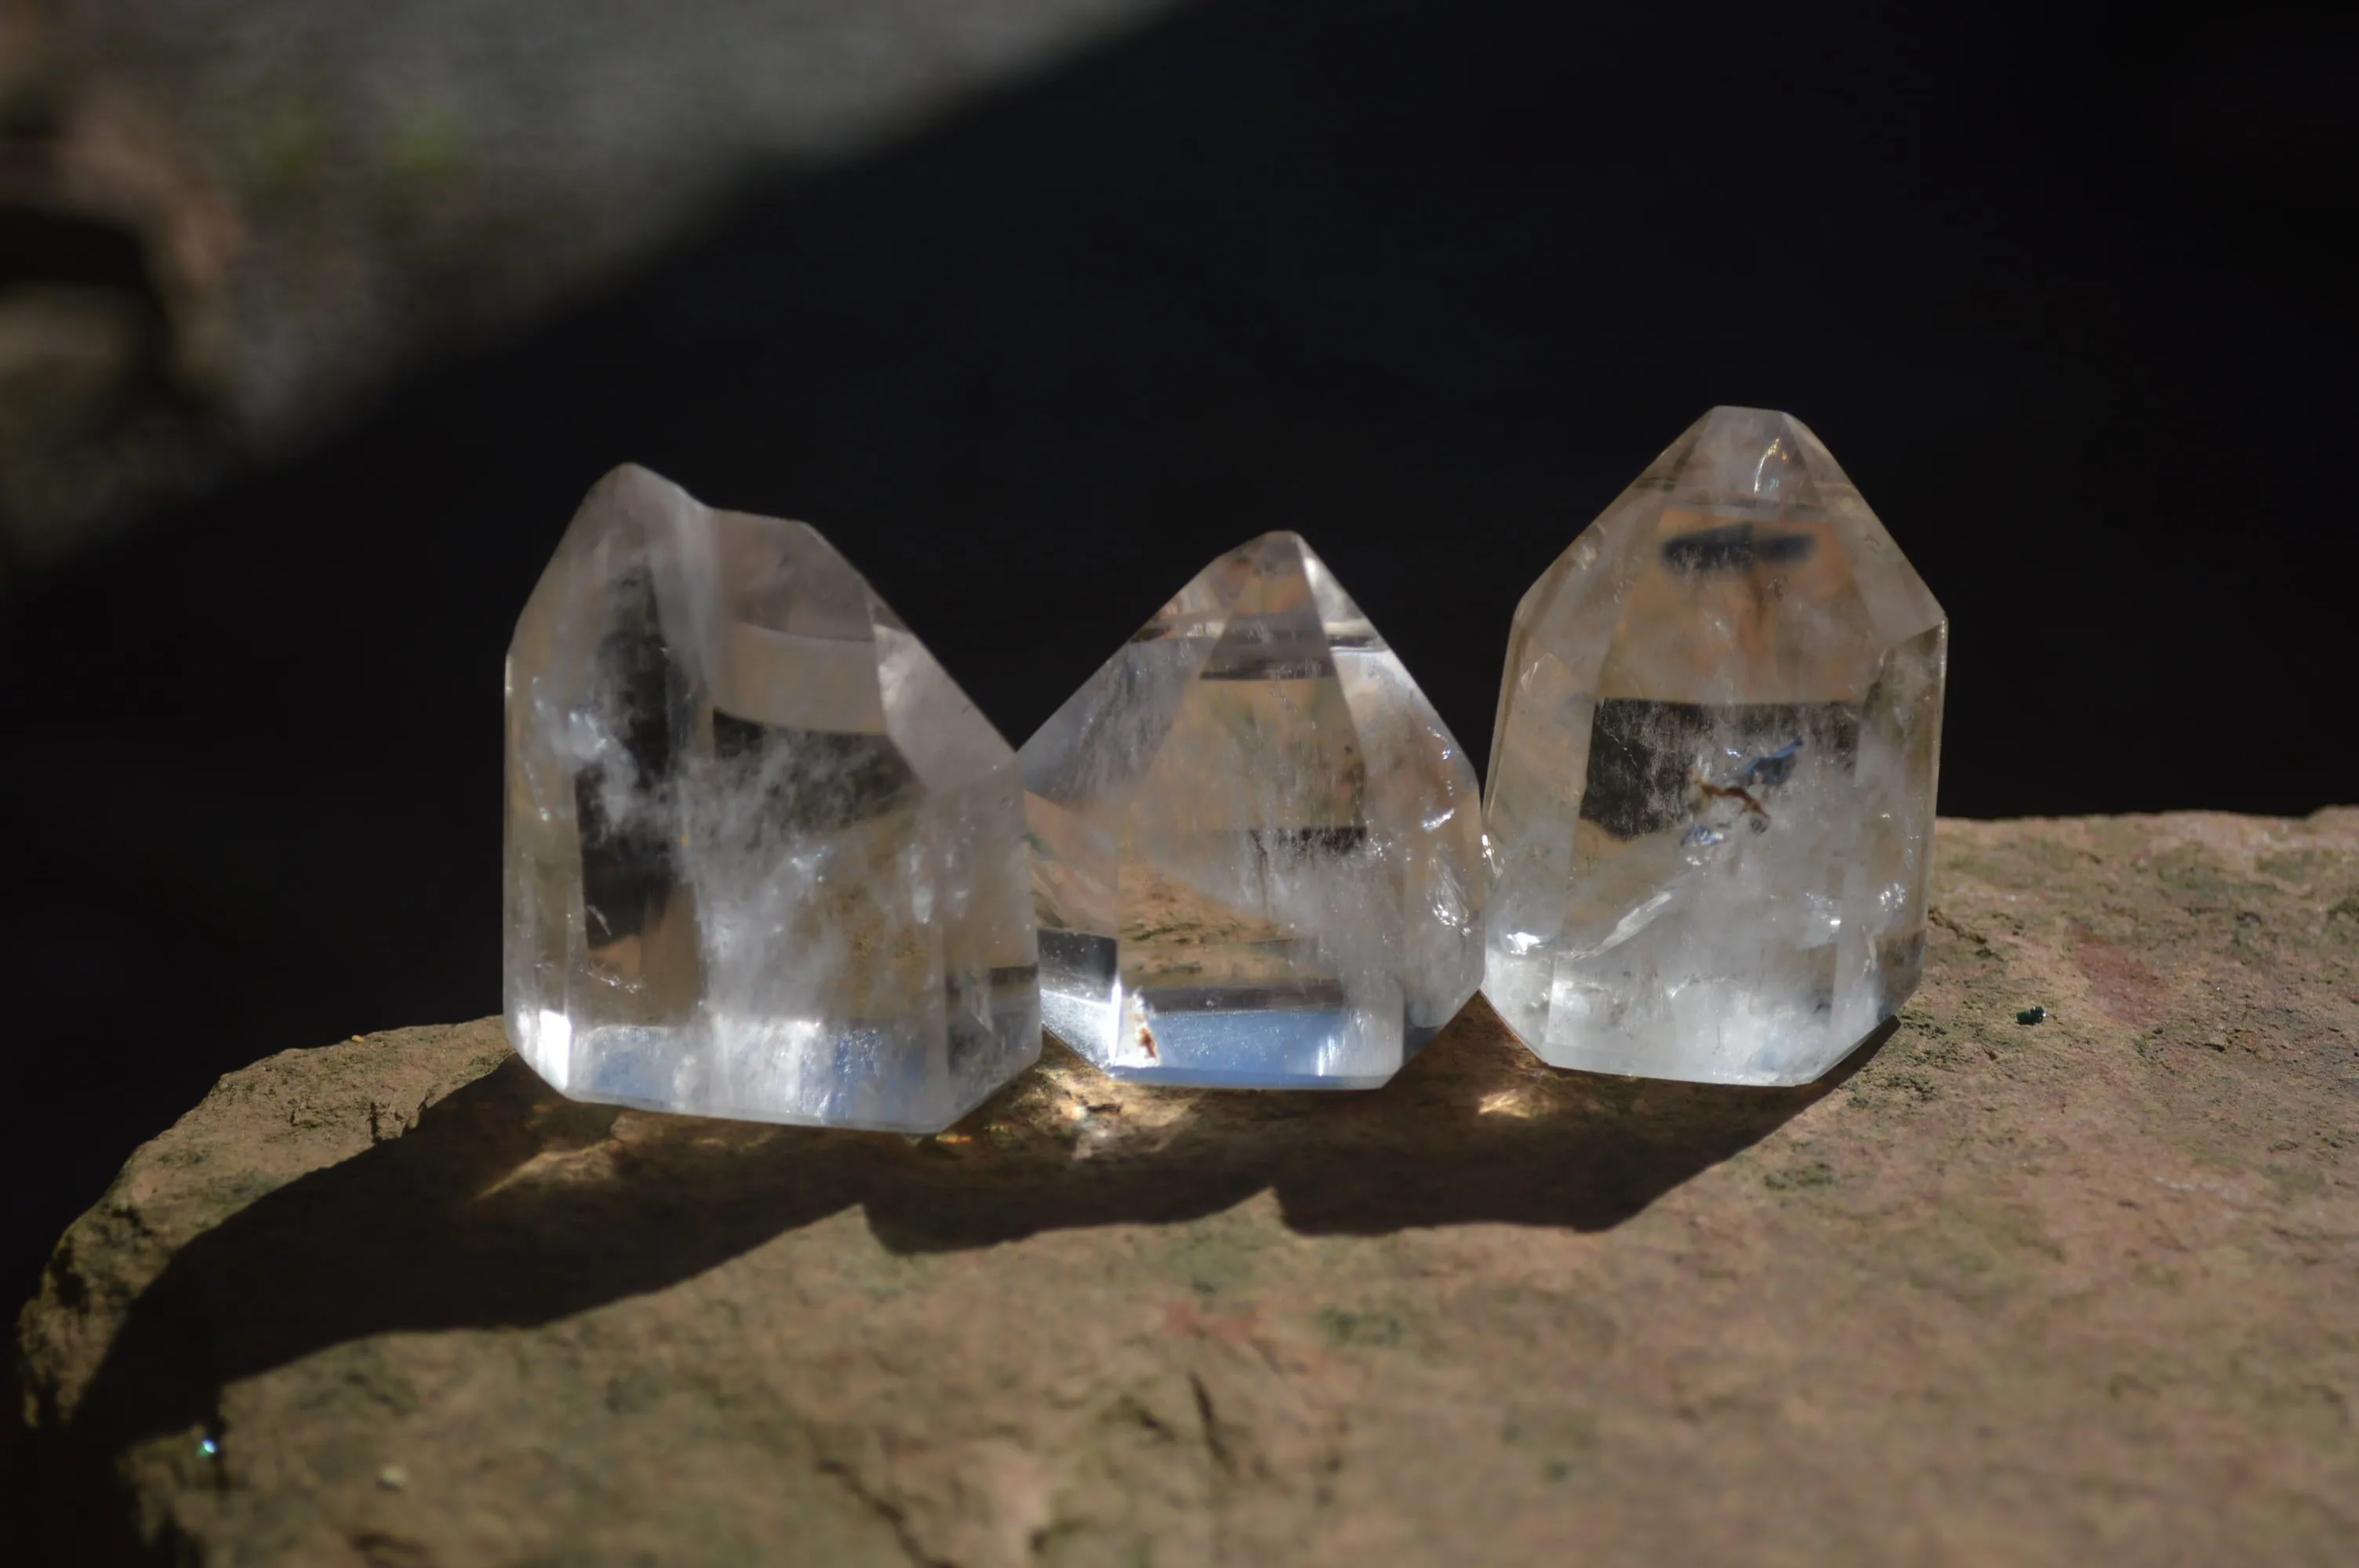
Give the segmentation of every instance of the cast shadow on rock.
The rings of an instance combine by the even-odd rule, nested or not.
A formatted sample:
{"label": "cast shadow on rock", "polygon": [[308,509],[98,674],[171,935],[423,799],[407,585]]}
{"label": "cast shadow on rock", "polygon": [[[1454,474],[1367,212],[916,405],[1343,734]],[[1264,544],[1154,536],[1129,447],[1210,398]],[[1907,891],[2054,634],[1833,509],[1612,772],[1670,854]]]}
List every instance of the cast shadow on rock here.
{"label": "cast shadow on rock", "polygon": [[869,1185],[861,1198],[875,1234],[896,1251],[938,1250],[1005,1242],[1052,1227],[1194,1218],[1270,1189],[1289,1227],[1303,1233],[1375,1235],[1408,1227],[1495,1222],[1598,1231],[1616,1226],[1692,1176],[1757,1141],[1856,1073],[1898,1026],[1887,1021],[1814,1084],[1767,1090],[1553,1070],[1525,1051],[1479,998],[1384,1089],[1371,1093],[1154,1091],[1110,1080],[1054,1046],[1043,1069],[923,1151],[932,1155]]}
{"label": "cast shadow on rock", "polygon": [[1788,1090],[1741,1089],[1555,1072],[1525,1054],[1478,1002],[1384,1090],[1367,1094],[1234,1094],[1146,1090],[1107,1080],[1062,1051],[945,1136],[925,1140],[640,1114],[578,1105],[558,1097],[514,1058],[430,1108],[411,1130],[266,1195],[189,1242],[135,1304],[70,1423],[75,1446],[94,1454],[213,1420],[220,1388],[336,1344],[385,1332],[536,1325],[686,1279],[858,1203],[880,1243],[901,1252],[994,1245],[1054,1227],[1176,1221],[1221,1211],[1269,1188],[1298,1231],[1355,1234],[1483,1221],[1597,1230],[1619,1224],[1699,1172],[1743,1150],[1832,1090],[1890,1036],[1888,1023],[1818,1084]]}

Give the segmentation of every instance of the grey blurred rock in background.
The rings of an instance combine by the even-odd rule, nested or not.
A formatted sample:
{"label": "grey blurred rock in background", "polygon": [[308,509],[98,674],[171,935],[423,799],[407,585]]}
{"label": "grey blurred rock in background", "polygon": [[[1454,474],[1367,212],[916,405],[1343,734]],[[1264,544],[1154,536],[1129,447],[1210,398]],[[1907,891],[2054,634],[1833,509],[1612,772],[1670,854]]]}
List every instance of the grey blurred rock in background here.
{"label": "grey blurred rock in background", "polygon": [[396,375],[563,307],[711,220],[735,191],[875,146],[985,90],[1166,8],[1166,0],[0,0],[0,578],[49,564],[245,462],[281,455],[355,410]]}

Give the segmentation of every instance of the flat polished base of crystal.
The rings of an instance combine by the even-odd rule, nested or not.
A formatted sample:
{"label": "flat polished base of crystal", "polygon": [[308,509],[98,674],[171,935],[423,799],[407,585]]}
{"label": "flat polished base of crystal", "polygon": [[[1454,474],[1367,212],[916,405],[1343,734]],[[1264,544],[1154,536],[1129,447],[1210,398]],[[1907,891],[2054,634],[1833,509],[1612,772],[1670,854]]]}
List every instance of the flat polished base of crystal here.
{"label": "flat polished base of crystal", "polygon": [[1895,1011],[1854,1007],[1836,1016],[1830,1008],[1808,1009],[1736,988],[1690,984],[1674,995],[1648,998],[1650,1017],[1637,1025],[1585,1027],[1580,999],[1559,995],[1544,1014],[1494,1000],[1495,1009],[1522,1042],[1550,1066],[1602,1074],[1744,1087],[1794,1087],[1817,1081],[1889,1024]]}
{"label": "flat polished base of crystal", "polygon": [[[1201,1088],[1301,1089],[1364,1089],[1382,1087],[1439,1032],[1439,1027],[1417,1024],[1399,1011],[1352,1006],[1333,985],[1242,986],[1104,991],[1054,988],[1052,980],[1041,992],[1043,1027],[1108,1076],[1128,1082]],[[1057,956],[1063,945],[1044,939],[1044,955]]]}
{"label": "flat polished base of crystal", "polygon": [[1800,1068],[1718,1071],[1690,1059],[1674,1063],[1670,1070],[1660,1065],[1657,1058],[1623,1050],[1553,1050],[1534,1053],[1553,1066],[1612,1076],[1646,1077],[1739,1087],[1782,1088],[1804,1087],[1821,1081],[1854,1058],[1877,1047],[1897,1028],[1897,1015],[1887,1016],[1858,1036],[1832,1050],[1821,1065],[1804,1075]]}
{"label": "flat polished base of crystal", "polygon": [[706,1024],[682,1027],[603,1026],[564,1041],[562,1063],[517,1041],[520,1054],[572,1099],[635,1108],[799,1126],[821,1126],[919,1135],[939,1132],[984,1102],[1005,1079],[1037,1060],[1040,1044],[1036,1013],[1024,1006],[1004,1009],[992,1028],[952,1036],[947,1051],[930,1046],[925,1032],[905,1026],[849,1027],[818,1019],[769,1019],[757,1025]]}
{"label": "flat polished base of crystal", "polygon": [[[1372,1069],[1368,1054],[1349,1049],[1365,1022],[1347,1013],[1207,1011],[1194,1014],[1158,1014],[1153,1026],[1159,1060],[1153,1063],[1101,1065],[1107,1076],[1127,1082],[1183,1087],[1299,1090],[1366,1089],[1381,1087],[1439,1032],[1433,1029],[1406,1030],[1400,1050],[1379,1056]],[[1353,1060],[1354,1067],[1326,1065],[1345,1059]]]}

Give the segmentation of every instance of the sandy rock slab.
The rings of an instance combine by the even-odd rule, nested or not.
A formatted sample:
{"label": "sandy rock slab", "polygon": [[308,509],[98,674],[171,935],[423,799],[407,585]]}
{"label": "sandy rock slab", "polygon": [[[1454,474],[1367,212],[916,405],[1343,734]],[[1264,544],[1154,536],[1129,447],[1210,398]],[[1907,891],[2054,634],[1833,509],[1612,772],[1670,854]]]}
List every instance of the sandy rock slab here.
{"label": "sandy rock slab", "polygon": [[136,1556],[236,1564],[873,1563],[2321,1563],[2359,1562],[2359,810],[2291,822],[2212,816],[1944,825],[1930,979],[1896,1029],[1808,1090],[1719,1089],[1549,1071],[1514,1046],[1478,1003],[1386,1090],[1358,1096],[1128,1090],[1057,1055],[951,1134],[923,1141],[735,1125],[572,1106],[538,1087],[487,1022],[407,1031],[276,1057],[226,1078],[66,1234],[19,1325],[21,1419],[5,1468],[55,1516],[58,1561]]}

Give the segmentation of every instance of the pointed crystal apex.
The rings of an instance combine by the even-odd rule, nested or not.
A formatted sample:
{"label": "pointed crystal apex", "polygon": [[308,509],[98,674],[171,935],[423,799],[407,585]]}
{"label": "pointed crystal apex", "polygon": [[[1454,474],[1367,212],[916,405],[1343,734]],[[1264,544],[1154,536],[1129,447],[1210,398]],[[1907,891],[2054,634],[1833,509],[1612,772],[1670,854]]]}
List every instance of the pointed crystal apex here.
{"label": "pointed crystal apex", "polygon": [[1808,1082],[1834,1064],[1914,989],[1921,962],[1946,649],[1943,612],[1824,446],[1799,421],[1777,411],[1717,407],[1688,429],[1547,571],[1519,606],[1511,633],[1485,807],[1497,860],[1484,989],[1511,1028],[1549,1062],[1596,1070],[1742,1083]]}
{"label": "pointed crystal apex", "polygon": [[1028,871],[1014,753],[849,563],[808,524],[707,508],[645,469],[623,468],[592,488],[521,616],[508,658],[506,1016],[517,1051],[555,1087],[578,1098],[755,1119],[928,1131],[946,1126],[1036,1057],[1039,1044]]}
{"label": "pointed crystal apex", "polygon": [[1105,1071],[1146,1080],[1224,1087],[1358,1087],[1382,1084],[1462,1005],[1479,979],[1484,875],[1474,775],[1438,714],[1325,566],[1296,535],[1273,533],[1213,561],[1076,693],[1022,748],[1039,919],[1044,1022]]}
{"label": "pointed crystal apex", "polygon": [[1651,465],[1640,482],[1660,482],[1673,502],[1685,505],[1773,511],[1822,506],[1821,484],[1848,491],[1850,483],[1823,446],[1797,419],[1780,411],[1721,406],[1699,419]]}

